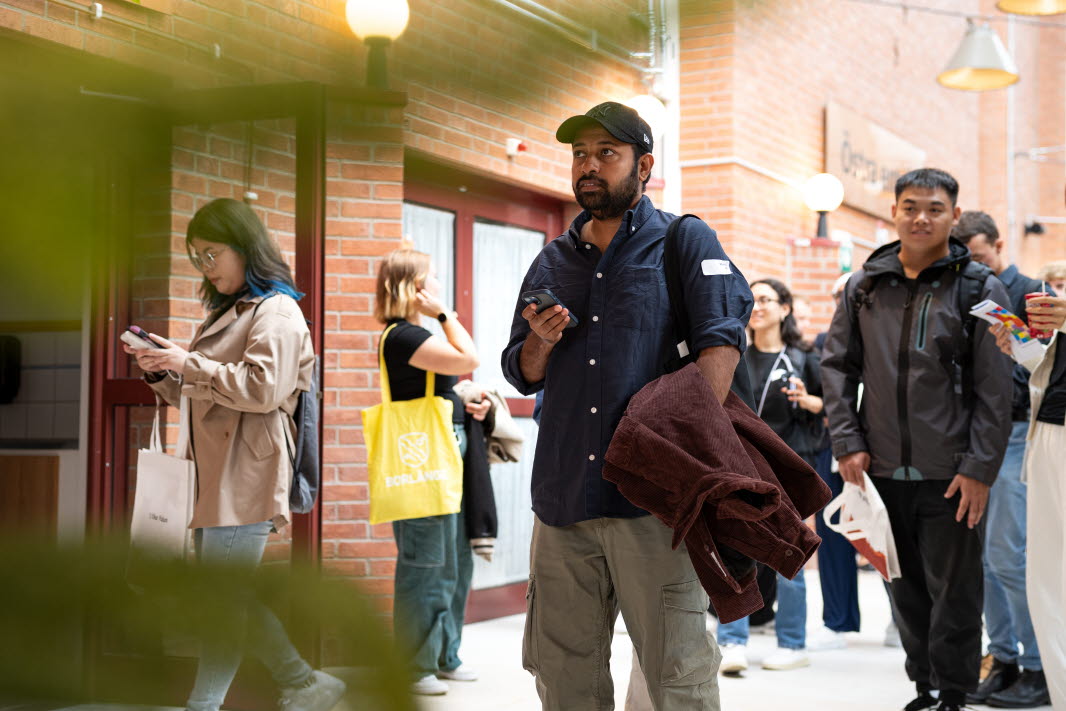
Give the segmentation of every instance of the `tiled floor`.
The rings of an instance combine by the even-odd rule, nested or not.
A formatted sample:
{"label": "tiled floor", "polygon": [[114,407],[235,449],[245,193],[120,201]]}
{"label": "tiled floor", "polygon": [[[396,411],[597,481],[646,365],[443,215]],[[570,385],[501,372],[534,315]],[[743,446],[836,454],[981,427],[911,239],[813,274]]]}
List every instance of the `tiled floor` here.
{"label": "tiled floor", "polygon": [[[847,649],[813,653],[811,667],[786,672],[761,670],[758,662],[777,646],[772,636],[754,635],[749,643],[750,670],[741,677],[719,677],[722,711],[898,711],[914,695],[903,669],[903,651],[882,646],[890,611],[879,577],[869,572],[860,575],[860,596],[863,618],[862,631],[849,636]],[[539,711],[540,707],[532,679],[521,667],[521,641],[524,616],[519,615],[466,626],[462,652],[464,663],[480,672],[481,680],[471,683],[452,682],[448,695],[421,699],[422,711]],[[631,643],[619,624],[612,650],[611,664],[615,681],[617,709],[623,709],[632,657]],[[821,604],[817,573],[808,574],[808,628],[813,631],[820,625]],[[80,705],[63,711],[172,711],[155,707]],[[370,711],[351,699],[335,711]]]}

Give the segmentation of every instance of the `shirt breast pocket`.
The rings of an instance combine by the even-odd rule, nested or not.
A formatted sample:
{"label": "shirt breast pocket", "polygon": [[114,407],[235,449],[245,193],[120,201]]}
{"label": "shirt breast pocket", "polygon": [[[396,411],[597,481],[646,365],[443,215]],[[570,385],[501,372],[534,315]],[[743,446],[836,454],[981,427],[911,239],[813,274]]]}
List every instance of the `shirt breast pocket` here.
{"label": "shirt breast pocket", "polygon": [[657,330],[668,316],[663,310],[669,308],[668,299],[662,294],[665,290],[665,279],[661,268],[657,266],[630,266],[621,270],[613,278],[606,305],[607,321],[611,325],[638,330],[644,332]]}

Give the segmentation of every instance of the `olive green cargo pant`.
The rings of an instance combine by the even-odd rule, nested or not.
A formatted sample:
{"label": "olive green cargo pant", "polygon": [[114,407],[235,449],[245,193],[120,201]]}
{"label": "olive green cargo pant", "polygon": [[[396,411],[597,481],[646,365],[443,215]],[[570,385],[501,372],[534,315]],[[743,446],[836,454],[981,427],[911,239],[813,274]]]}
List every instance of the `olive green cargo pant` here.
{"label": "olive green cargo pant", "polygon": [[552,527],[535,520],[531,548],[531,572],[527,595],[527,614],[523,645],[523,666],[534,675],[544,711],[609,711],[614,709],[614,687],[608,664],[615,621],[620,610],[635,648],[655,711],[720,711],[717,671],[722,656],[706,629],[708,599],[699,582],[684,546],[671,550],[672,531],[650,515],[634,519],[601,518],[562,527]]}

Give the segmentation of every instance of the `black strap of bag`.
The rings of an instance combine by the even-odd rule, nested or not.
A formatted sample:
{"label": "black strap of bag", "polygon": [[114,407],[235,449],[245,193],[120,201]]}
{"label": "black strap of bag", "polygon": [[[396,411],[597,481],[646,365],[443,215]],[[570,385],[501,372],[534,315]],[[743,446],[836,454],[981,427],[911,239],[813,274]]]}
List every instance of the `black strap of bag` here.
{"label": "black strap of bag", "polygon": [[[673,220],[667,230],[664,247],[664,270],[673,317],[676,349],[671,351],[671,356],[666,365],[667,372],[673,372],[696,360],[697,356],[690,351],[688,310],[685,303],[678,244],[680,225],[685,218],[701,219],[696,215],[685,214]],[[739,580],[747,576],[755,567],[755,561],[724,544],[716,541],[719,554],[730,574]],[[734,373],[730,389],[754,411],[755,407],[754,397],[745,360],[740,358]]]}
{"label": "black strap of bag", "polygon": [[[291,444],[285,439],[293,469],[289,498],[290,510],[294,513],[305,514],[311,512],[317,499],[321,483],[320,451],[319,442],[321,411],[321,393],[320,384],[321,358],[316,354],[314,362],[309,390],[299,392],[295,409],[291,415],[296,427],[295,441]],[[253,318],[259,307],[266,299],[257,303],[253,312]]]}
{"label": "black strap of bag", "polygon": [[[696,361],[698,355],[689,351],[689,319],[687,307],[685,303],[678,243],[681,222],[687,218],[700,219],[697,215],[686,214],[674,219],[668,227],[664,242],[664,270],[674,324],[674,341],[677,345],[677,352],[671,352],[671,357],[666,364],[666,372],[674,372],[688,364]],[[735,370],[730,388],[739,397],[754,411],[755,407],[755,400],[746,364],[741,357]]]}

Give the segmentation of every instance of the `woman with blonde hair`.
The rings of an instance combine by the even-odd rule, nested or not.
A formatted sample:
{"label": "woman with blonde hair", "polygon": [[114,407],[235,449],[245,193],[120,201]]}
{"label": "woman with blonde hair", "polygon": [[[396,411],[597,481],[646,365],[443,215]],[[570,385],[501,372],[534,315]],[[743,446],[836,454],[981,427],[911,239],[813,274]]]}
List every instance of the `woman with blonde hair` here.
{"label": "woman with blonde hair", "polygon": [[1036,278],[1043,281],[1054,290],[1056,294],[1061,295],[1066,294],[1066,260],[1061,260],[1048,263],[1039,271]]}
{"label": "woman with blonde hair", "polygon": [[[396,521],[392,524],[398,552],[395,576],[394,627],[397,643],[410,661],[414,677],[411,692],[423,695],[445,694],[449,688],[443,680],[475,681],[477,674],[462,666],[458,654],[473,565],[462,512],[452,514]],[[479,420],[484,418],[490,406],[487,399],[464,407],[453,389],[459,375],[472,372],[479,364],[473,341],[454,313],[446,310],[438,296],[440,285],[427,254],[406,248],[393,251],[382,260],[378,273],[374,317],[385,325],[387,332],[380,347],[387,370],[391,397],[395,402],[425,397],[427,372],[435,374],[434,394],[453,402],[453,427],[461,452],[465,454],[467,438],[463,423],[465,410]],[[436,337],[417,323],[420,316],[436,319],[441,325],[445,338]]]}

